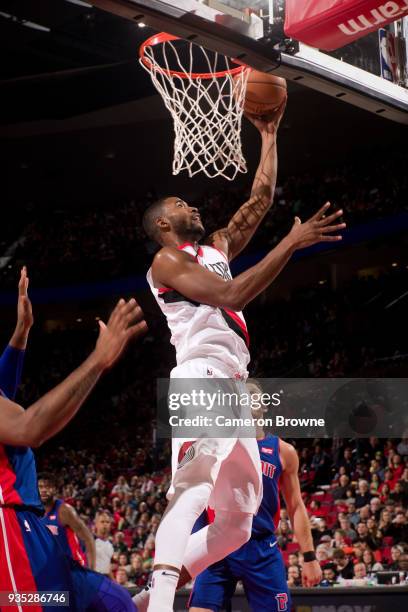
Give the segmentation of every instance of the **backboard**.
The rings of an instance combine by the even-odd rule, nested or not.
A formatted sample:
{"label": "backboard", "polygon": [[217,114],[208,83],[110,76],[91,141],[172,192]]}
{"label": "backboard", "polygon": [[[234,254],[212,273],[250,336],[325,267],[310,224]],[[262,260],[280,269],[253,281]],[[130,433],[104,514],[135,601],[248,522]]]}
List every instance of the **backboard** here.
{"label": "backboard", "polygon": [[[262,71],[275,73],[288,79],[360,107],[389,119],[408,124],[408,77],[407,73],[408,17],[388,26],[334,52],[323,52],[286,37],[283,28],[285,8],[285,0],[90,0],[95,6],[135,21],[145,23],[158,31],[162,30],[197,43],[209,49],[240,60],[252,67]],[[385,52],[390,39],[400,45],[397,70],[392,70]]]}

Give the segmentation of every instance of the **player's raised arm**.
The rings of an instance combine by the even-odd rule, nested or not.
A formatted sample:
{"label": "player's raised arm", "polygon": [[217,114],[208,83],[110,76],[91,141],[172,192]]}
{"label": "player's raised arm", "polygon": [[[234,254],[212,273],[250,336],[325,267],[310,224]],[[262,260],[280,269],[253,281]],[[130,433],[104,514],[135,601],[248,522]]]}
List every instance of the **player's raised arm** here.
{"label": "player's raised arm", "polygon": [[24,266],[21,271],[20,279],[18,289],[17,320],[15,329],[11,338],[8,344],[0,358],[0,388],[8,398],[14,399],[18,388],[20,384],[24,361],[24,356],[28,338],[29,332],[33,324],[33,319],[31,303],[27,293],[28,283],[27,271]]}
{"label": "player's raised arm", "polygon": [[281,490],[285,501],[291,524],[293,530],[300,547],[301,551],[305,556],[304,563],[302,570],[302,580],[303,586],[308,587],[314,586],[320,583],[322,576],[322,572],[319,564],[314,555],[314,548],[309,519],[304,503],[302,499],[298,475],[299,465],[298,457],[295,448],[280,439],[280,454],[283,465],[283,469],[280,480]]}
{"label": "player's raised arm", "polygon": [[249,242],[272,204],[276,185],[278,160],[277,153],[277,134],[280,121],[283,115],[286,103],[286,99],[279,108],[269,117],[261,118],[247,114],[247,118],[255,125],[261,134],[262,144],[260,160],[251,191],[249,200],[242,205],[232,218],[226,227],[214,232],[207,241],[225,252],[230,260],[237,256]]}
{"label": "player's raised arm", "polygon": [[190,255],[172,247],[165,247],[156,255],[152,267],[152,275],[156,286],[175,290],[192,301],[239,311],[273,282],[289,260],[295,250],[310,246],[319,242],[329,242],[341,240],[341,235],[330,235],[345,228],[345,223],[338,224],[337,220],[342,214],[341,210],[329,216],[324,216],[331,204],[327,203],[310,219],[306,223],[301,223],[300,219],[296,218],[291,231],[263,260],[231,280],[226,281],[196,263]]}
{"label": "player's raised arm", "polygon": [[124,351],[130,340],[139,336],[145,332],[147,328],[142,312],[135,299],[131,299],[127,302],[120,300],[111,315],[107,324],[100,322],[100,330],[98,339],[94,350],[84,362],[61,383],[24,411],[20,406],[2,397],[0,399],[0,443],[16,446],[31,446],[36,447],[57,433],[71,420],[90,393],[103,373],[112,366]]}

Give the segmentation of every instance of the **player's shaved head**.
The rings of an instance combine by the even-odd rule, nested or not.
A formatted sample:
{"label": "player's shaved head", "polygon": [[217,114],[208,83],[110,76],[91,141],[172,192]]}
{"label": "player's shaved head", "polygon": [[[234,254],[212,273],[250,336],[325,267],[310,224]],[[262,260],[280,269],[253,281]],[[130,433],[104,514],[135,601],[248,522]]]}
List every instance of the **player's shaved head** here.
{"label": "player's shaved head", "polygon": [[162,246],[170,244],[174,246],[178,243],[199,241],[202,238],[205,232],[200,215],[197,208],[186,203],[182,198],[175,196],[166,196],[152,203],[146,210],[144,214],[142,223],[147,236]]}
{"label": "player's shaved head", "polygon": [[157,223],[158,218],[159,218],[165,214],[165,204],[170,196],[166,196],[159,199],[154,202],[146,209],[144,213],[142,222],[143,228],[148,237],[152,240],[161,244],[160,235],[160,230]]}

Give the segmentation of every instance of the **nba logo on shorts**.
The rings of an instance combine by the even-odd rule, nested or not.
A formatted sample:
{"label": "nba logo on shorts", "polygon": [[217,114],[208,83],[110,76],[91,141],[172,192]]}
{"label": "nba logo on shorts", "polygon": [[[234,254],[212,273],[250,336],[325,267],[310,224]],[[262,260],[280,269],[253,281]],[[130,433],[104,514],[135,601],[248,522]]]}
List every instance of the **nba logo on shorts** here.
{"label": "nba logo on shorts", "polygon": [[207,366],[207,376],[213,376],[214,374],[213,370],[211,370],[213,369]]}

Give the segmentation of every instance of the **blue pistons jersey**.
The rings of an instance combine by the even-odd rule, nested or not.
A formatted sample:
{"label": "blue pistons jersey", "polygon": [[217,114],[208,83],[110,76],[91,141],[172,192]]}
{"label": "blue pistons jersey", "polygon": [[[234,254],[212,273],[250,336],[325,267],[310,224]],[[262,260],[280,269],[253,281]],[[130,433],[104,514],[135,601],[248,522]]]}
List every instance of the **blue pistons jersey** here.
{"label": "blue pistons jersey", "polygon": [[[280,520],[280,506],[279,481],[283,470],[279,450],[279,438],[270,434],[258,441],[263,477],[263,498],[257,514],[253,520],[252,533],[249,541],[224,559],[213,564],[196,577],[193,589],[188,606],[206,609],[216,612],[223,610],[231,610],[231,603],[238,581],[241,581],[251,609],[257,612],[289,612],[291,608],[291,600],[286,578],[286,572],[281,553],[277,544],[275,532]],[[207,520],[204,512],[194,527],[194,532],[203,527]]]}
{"label": "blue pistons jersey", "polygon": [[280,505],[279,482],[282,471],[282,467],[279,450],[279,438],[268,433],[265,438],[257,441],[260,455],[263,477],[263,498],[258,512],[253,521],[252,535],[258,539],[263,536],[270,536],[275,537],[274,533],[278,526],[280,518]]}

